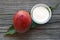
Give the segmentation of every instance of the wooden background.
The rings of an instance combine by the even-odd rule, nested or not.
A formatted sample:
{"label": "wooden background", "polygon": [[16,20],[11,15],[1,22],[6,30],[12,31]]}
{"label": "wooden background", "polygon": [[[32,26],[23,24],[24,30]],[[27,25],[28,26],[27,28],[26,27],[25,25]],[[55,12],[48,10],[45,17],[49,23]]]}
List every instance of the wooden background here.
{"label": "wooden background", "polygon": [[14,37],[5,36],[4,37],[5,33],[11,24],[13,24],[13,17],[15,13],[16,12],[21,9],[22,9],[26,10],[30,12],[31,8],[36,4],[40,3],[44,3],[50,6],[54,5],[55,4],[58,2],[60,2],[60,0],[0,0],[0,40],[60,40],[60,4],[56,10],[54,10],[51,20],[49,21],[50,22],[44,25],[38,25],[36,29],[32,30],[25,34],[20,35],[20,34],[15,35]]}

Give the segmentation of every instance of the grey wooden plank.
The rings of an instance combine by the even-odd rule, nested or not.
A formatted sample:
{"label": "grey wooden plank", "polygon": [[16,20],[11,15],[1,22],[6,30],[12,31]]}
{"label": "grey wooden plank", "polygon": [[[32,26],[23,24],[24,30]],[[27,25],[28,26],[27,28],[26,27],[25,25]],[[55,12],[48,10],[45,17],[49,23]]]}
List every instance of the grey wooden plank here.
{"label": "grey wooden plank", "polygon": [[[10,24],[14,21],[13,20],[14,15],[0,15],[0,22],[1,20],[0,24],[1,24],[5,23],[3,24],[9,23],[7,24],[11,23]],[[49,23],[51,23],[55,22],[60,21],[60,15],[52,15],[51,19],[50,19]]]}
{"label": "grey wooden plank", "polygon": [[4,37],[5,33],[1,33],[0,35],[2,39],[6,40],[10,39],[8,40],[46,40],[50,39],[51,40],[52,39],[53,40],[57,39],[56,40],[60,39],[60,30],[34,30],[30,31],[24,34],[18,34],[13,37],[12,36],[10,37],[6,36],[8,37]]}
{"label": "grey wooden plank", "polygon": [[52,15],[51,19],[50,19],[49,23],[58,22],[60,21],[60,15]]}
{"label": "grey wooden plank", "polygon": [[[6,33],[8,31],[6,30],[0,30],[0,33]],[[0,35],[0,37],[1,37],[1,36]]]}
{"label": "grey wooden plank", "polygon": [[0,28],[1,27],[12,25],[13,24],[0,24]]}
{"label": "grey wooden plank", "polygon": [[11,20],[0,20],[0,24],[12,24],[14,22]]}
{"label": "grey wooden plank", "polygon": [[[15,15],[1,15],[0,18],[0,24],[6,23],[4,24],[8,23],[9,24],[10,22],[10,25],[13,21],[13,16]],[[51,23],[55,22],[60,21],[60,15],[52,15],[52,17],[49,22],[50,23]]]}
{"label": "grey wooden plank", "polygon": [[[9,9],[9,7],[5,9],[1,9],[1,11],[4,13],[0,13],[1,14],[14,14],[19,10],[23,9],[28,11],[29,10],[31,10],[32,7],[28,6],[24,8],[25,7],[17,7],[17,9],[14,5],[14,7],[10,7]],[[53,13],[53,15],[60,15],[60,9],[58,10],[57,8]],[[30,7],[31,8],[29,8],[29,7]],[[4,10],[4,11],[3,12],[3,10]],[[30,12],[30,11],[29,11],[29,12]]]}
{"label": "grey wooden plank", "polygon": [[40,29],[38,28],[43,29],[48,29],[52,30],[56,29],[60,29],[60,23],[53,23],[49,24],[39,25],[35,28]]}
{"label": "grey wooden plank", "polygon": [[15,15],[0,15],[1,16],[0,19],[1,20],[9,20],[7,19],[12,20],[14,16]]}
{"label": "grey wooden plank", "polygon": [[[13,19],[13,18],[15,14],[13,15],[9,15],[11,14],[7,15],[0,15],[0,18],[3,19]],[[56,19],[54,18],[59,19],[60,15],[52,15],[52,19]]]}
{"label": "grey wooden plank", "polygon": [[0,30],[6,30],[11,26],[3,26],[1,27],[0,25]]}
{"label": "grey wooden plank", "polygon": [[[59,6],[54,12],[52,17],[50,21],[48,22],[54,22],[49,24],[48,23],[44,25],[38,25],[37,28],[26,33],[21,35],[22,34],[18,34],[14,37],[7,37],[9,36],[5,37],[4,38],[5,33],[10,26],[8,25],[12,24],[13,20],[12,20],[15,13],[17,11],[21,9],[24,9],[30,12],[31,9],[35,4],[40,3],[44,3],[50,6],[54,5],[57,1],[60,1],[60,0],[0,0],[0,40],[60,40],[60,21],[59,23],[60,19],[60,4]],[[58,22],[57,23],[57,21],[58,21]]]}
{"label": "grey wooden plank", "polygon": [[51,14],[56,15],[60,15],[60,9],[58,9],[54,10],[55,11]]}
{"label": "grey wooden plank", "polygon": [[[46,31],[48,30],[43,30],[43,32],[39,30],[32,30],[31,32],[24,34],[20,35],[22,34],[18,34],[13,37],[12,36],[10,37],[6,36],[8,37],[4,37],[5,33],[0,33],[0,37],[1,35],[0,39],[1,38],[5,40],[46,40],[50,39],[51,40],[51,39],[55,40],[56,38],[56,40],[60,39],[59,37],[60,37],[59,33],[57,32],[56,31],[56,30],[51,31],[51,30]],[[34,32],[34,33],[33,34],[33,32]],[[51,33],[48,33],[49,32]],[[53,32],[55,33],[52,33]]]}
{"label": "grey wooden plank", "polygon": [[[40,25],[37,25],[36,30],[59,30],[60,28],[60,23],[53,23],[51,24]],[[2,25],[4,26],[0,26],[0,30],[7,30],[11,25],[6,26]]]}
{"label": "grey wooden plank", "polygon": [[[40,25],[37,25],[36,29],[34,30],[60,30],[60,23],[53,23],[51,24]],[[12,25],[4,25],[6,26],[2,25],[2,27],[0,24],[0,30],[6,30]]]}
{"label": "grey wooden plank", "polygon": [[[38,3],[44,3],[49,5],[54,5],[56,3],[57,0],[56,0],[52,2],[52,0],[46,0],[45,2],[44,0],[34,0],[34,1],[33,0],[31,1],[32,0],[20,1],[20,0],[17,1],[14,1],[14,0],[13,1],[10,1],[8,0],[8,1],[5,0],[5,1],[1,2],[2,3],[2,6],[1,7],[2,9],[1,9],[1,13],[0,14],[14,14],[14,12],[16,12],[17,10],[24,9],[28,11],[29,10],[29,12],[34,5]],[[55,11],[58,12],[58,14],[60,14],[60,11]],[[27,1],[29,1],[27,2]],[[55,13],[54,13],[55,14]],[[57,13],[56,14],[57,14]]]}
{"label": "grey wooden plank", "polygon": [[[36,30],[59,30],[60,28],[60,23],[53,23],[51,24],[40,25],[37,25]],[[0,25],[0,30],[6,30],[12,25],[6,25],[4,26],[3,24],[1,27]]]}

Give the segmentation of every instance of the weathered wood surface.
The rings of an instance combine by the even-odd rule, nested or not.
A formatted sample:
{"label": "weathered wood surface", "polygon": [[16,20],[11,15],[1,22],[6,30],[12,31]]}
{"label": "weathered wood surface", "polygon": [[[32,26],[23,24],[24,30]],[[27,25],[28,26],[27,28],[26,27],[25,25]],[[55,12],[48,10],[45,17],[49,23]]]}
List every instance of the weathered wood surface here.
{"label": "weathered wood surface", "polygon": [[0,0],[0,40],[60,40],[60,4],[56,10],[54,10],[51,20],[46,24],[44,25],[38,25],[36,29],[29,31],[29,32],[22,35],[18,34],[14,36],[16,37],[11,37],[5,36],[4,37],[5,33],[11,24],[13,24],[13,17],[15,13],[16,12],[21,9],[22,9],[26,10],[30,12],[31,8],[36,4],[40,3],[44,3],[50,6],[54,5],[55,3],[60,2],[60,0]]}

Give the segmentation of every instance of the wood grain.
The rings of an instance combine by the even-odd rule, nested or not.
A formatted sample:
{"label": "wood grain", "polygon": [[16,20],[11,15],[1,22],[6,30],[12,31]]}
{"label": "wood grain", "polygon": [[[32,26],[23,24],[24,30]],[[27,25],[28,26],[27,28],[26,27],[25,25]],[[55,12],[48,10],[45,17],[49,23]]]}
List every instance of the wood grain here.
{"label": "wood grain", "polygon": [[32,7],[36,4],[41,3],[47,4],[47,5],[51,6],[58,2],[60,2],[60,0],[0,0],[0,40],[60,40],[60,5],[58,6],[56,10],[54,10],[52,17],[48,23],[43,25],[39,25],[34,29],[29,31],[29,32],[22,34],[17,34],[13,36],[15,37],[10,36],[12,37],[8,36],[5,36],[5,34],[8,29],[11,25],[12,23],[13,25],[13,17],[15,13],[19,10],[23,9],[30,12]]}

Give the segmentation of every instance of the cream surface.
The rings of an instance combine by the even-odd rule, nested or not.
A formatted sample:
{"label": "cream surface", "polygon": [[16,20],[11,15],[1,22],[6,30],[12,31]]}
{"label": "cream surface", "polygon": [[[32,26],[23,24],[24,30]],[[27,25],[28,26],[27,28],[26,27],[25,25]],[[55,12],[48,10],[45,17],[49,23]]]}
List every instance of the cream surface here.
{"label": "cream surface", "polygon": [[35,22],[39,24],[43,24],[47,22],[49,18],[49,13],[48,9],[44,8],[46,7],[39,6],[41,7],[37,7],[33,10],[32,17]]}

